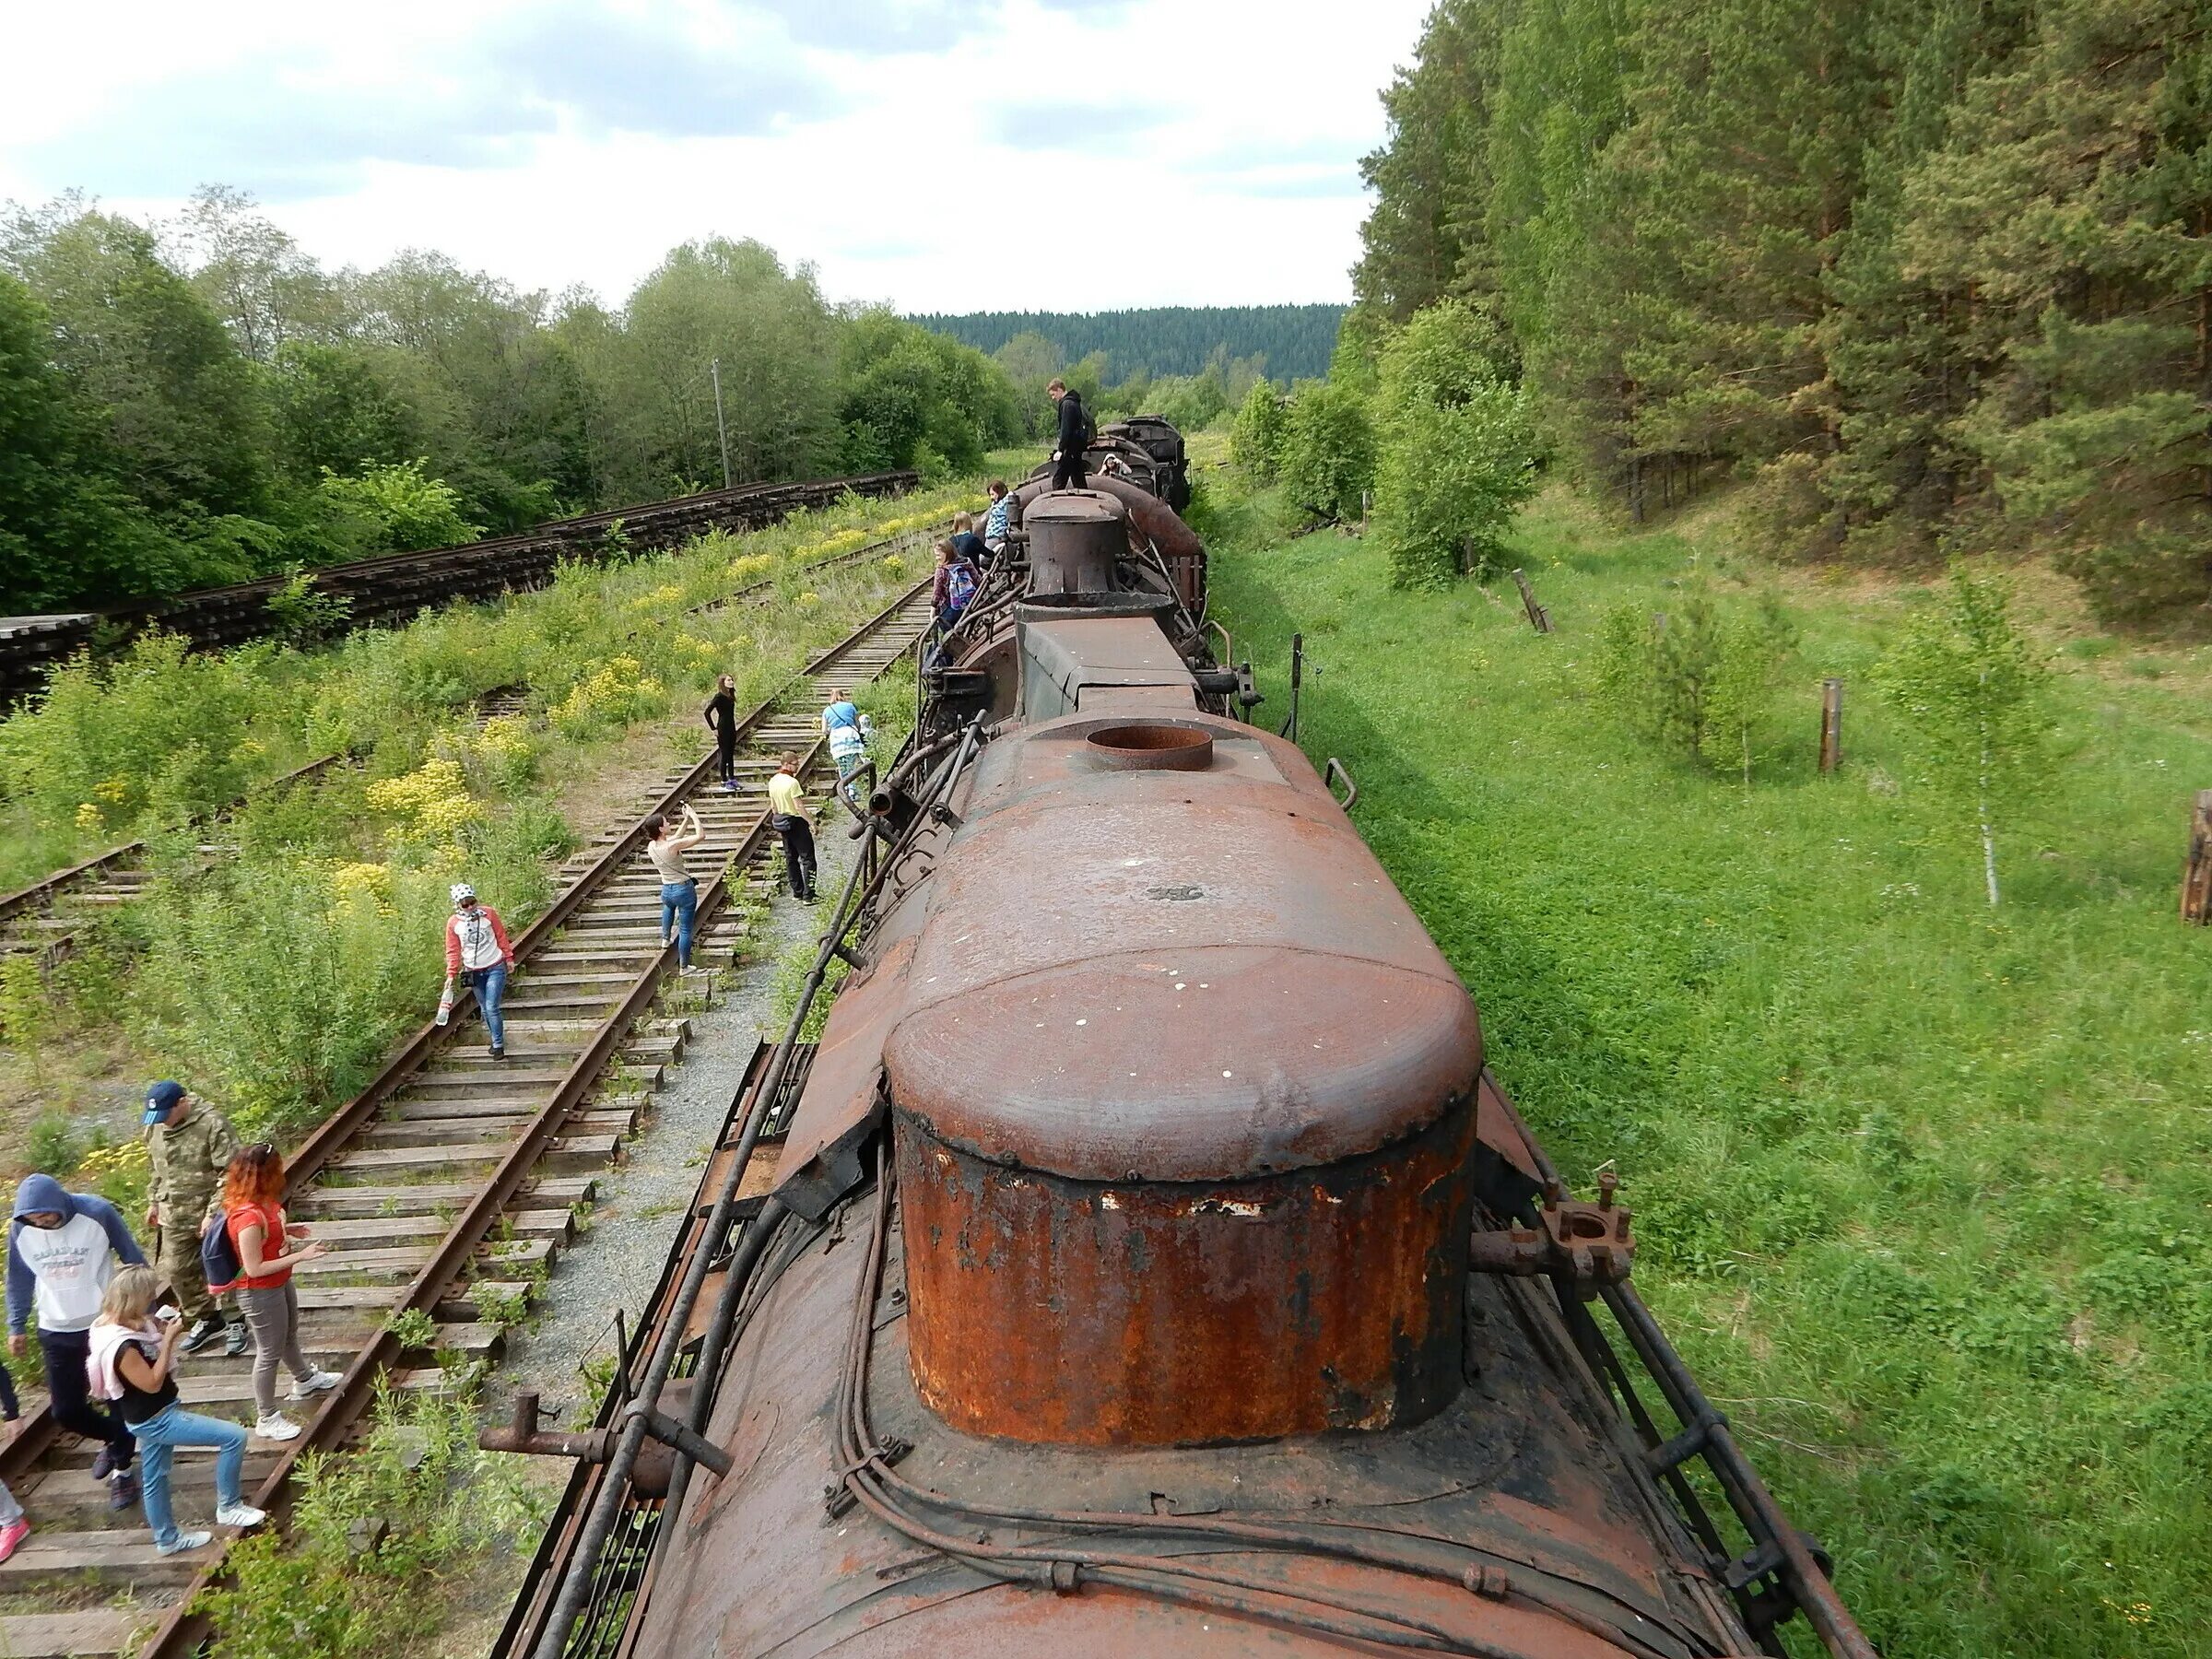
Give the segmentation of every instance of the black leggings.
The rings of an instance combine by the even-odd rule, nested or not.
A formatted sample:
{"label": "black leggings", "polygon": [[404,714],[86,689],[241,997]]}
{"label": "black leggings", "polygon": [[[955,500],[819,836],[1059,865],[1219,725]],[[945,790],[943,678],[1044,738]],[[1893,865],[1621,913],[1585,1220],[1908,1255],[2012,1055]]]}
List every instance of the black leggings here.
{"label": "black leggings", "polygon": [[88,1439],[105,1441],[112,1450],[115,1468],[129,1468],[135,1454],[135,1440],[119,1417],[97,1410],[89,1405],[88,1368],[89,1331],[49,1332],[41,1329],[38,1332],[53,1417],[63,1427]]}
{"label": "black leggings", "polygon": [[816,852],[810,827],[804,817],[778,815],[774,820],[774,827],[782,838],[791,894],[795,898],[810,898],[814,895],[816,877]]}
{"label": "black leggings", "polygon": [[727,782],[735,777],[735,733],[732,731],[718,736],[718,781]]}

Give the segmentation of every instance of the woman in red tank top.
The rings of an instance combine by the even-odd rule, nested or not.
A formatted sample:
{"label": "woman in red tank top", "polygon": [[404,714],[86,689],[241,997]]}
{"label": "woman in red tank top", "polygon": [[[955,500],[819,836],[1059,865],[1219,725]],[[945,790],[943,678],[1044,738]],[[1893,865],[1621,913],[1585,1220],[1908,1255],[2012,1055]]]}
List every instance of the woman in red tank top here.
{"label": "woman in red tank top", "polygon": [[258,1418],[254,1432],[265,1440],[287,1441],[297,1437],[300,1428],[276,1409],[276,1371],[280,1359],[293,1372],[292,1400],[302,1401],[335,1386],[339,1377],[309,1365],[300,1348],[298,1292],[291,1281],[293,1268],[327,1253],[327,1246],[312,1240],[309,1228],[288,1225],[281,1202],[285,1185],[284,1164],[274,1145],[265,1142],[241,1151],[228,1166],[224,1194],[225,1223],[242,1268],[237,1298],[256,1347],[253,1374]]}

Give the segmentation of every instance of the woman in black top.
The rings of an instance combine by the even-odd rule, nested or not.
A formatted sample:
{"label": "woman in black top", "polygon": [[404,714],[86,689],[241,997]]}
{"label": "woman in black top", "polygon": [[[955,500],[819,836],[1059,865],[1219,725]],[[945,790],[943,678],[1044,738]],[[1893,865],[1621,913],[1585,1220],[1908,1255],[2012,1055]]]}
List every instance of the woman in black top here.
{"label": "woman in black top", "polygon": [[734,677],[724,674],[719,677],[718,687],[704,712],[705,723],[716,733],[719,776],[726,793],[736,793],[734,766],[736,739],[736,721]]}
{"label": "woman in black top", "polygon": [[159,1279],[151,1268],[132,1265],[116,1273],[105,1289],[101,1314],[91,1329],[90,1359],[97,1371],[94,1394],[115,1401],[139,1448],[144,1508],[159,1552],[165,1556],[199,1548],[212,1541],[209,1531],[181,1532],[174,1521],[169,1488],[172,1453],[178,1446],[217,1449],[218,1524],[249,1529],[265,1519],[265,1512],[243,1502],[241,1477],[248,1437],[243,1426],[182,1411],[172,1368],[183,1324],[169,1308],[160,1321],[148,1317]]}

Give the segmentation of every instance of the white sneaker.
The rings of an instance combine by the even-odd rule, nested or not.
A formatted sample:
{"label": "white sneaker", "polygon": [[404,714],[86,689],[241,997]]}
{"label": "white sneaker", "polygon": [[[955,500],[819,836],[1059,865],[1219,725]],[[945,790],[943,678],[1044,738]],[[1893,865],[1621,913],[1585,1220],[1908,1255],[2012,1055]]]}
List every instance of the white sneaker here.
{"label": "white sneaker", "polygon": [[296,1401],[305,1400],[314,1394],[329,1391],[336,1387],[341,1380],[337,1373],[316,1370],[306,1378],[296,1381],[290,1392],[290,1397]]}
{"label": "white sneaker", "polygon": [[265,1440],[283,1441],[297,1438],[301,1432],[300,1427],[279,1413],[272,1413],[257,1418],[253,1434]]}
{"label": "white sneaker", "polygon": [[206,1531],[193,1531],[181,1534],[172,1543],[156,1545],[158,1552],[164,1557],[198,1549],[206,1547],[212,1542],[212,1534]]}
{"label": "white sneaker", "polygon": [[215,1519],[221,1525],[250,1529],[262,1524],[267,1518],[265,1511],[244,1503],[218,1505]]}

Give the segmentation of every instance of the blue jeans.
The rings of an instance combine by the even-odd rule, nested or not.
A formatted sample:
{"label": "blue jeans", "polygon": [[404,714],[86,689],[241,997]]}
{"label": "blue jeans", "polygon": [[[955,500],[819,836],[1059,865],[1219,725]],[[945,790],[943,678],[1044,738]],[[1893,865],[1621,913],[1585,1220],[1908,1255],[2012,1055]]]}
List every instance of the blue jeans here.
{"label": "blue jeans", "polygon": [[692,950],[698,903],[696,882],[665,883],[661,888],[661,929],[665,939],[674,923],[680,966],[689,968]]}
{"label": "blue jeans", "polygon": [[500,1006],[509,971],[504,964],[496,964],[488,968],[467,971],[465,977],[476,996],[492,1047],[504,1048],[504,1028]]}
{"label": "blue jeans", "polygon": [[139,1445],[144,1510],[157,1545],[173,1544],[180,1535],[171,1505],[170,1478],[172,1450],[179,1447],[218,1448],[216,1480],[218,1505],[233,1505],[241,1501],[241,1477],[249,1435],[241,1425],[188,1413],[174,1402],[154,1417],[130,1428]]}

